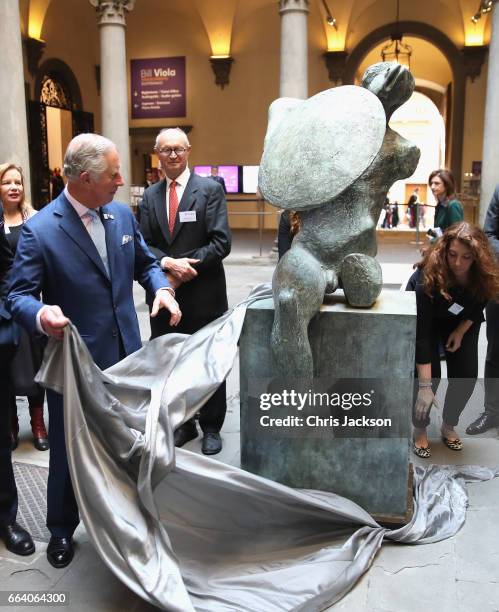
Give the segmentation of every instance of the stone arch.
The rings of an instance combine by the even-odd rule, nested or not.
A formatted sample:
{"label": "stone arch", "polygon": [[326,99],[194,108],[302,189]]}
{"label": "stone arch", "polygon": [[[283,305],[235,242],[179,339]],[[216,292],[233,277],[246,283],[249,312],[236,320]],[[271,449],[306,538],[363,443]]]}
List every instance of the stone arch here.
{"label": "stone arch", "polygon": [[450,64],[453,76],[452,107],[451,135],[448,156],[448,164],[452,171],[459,187],[461,182],[462,164],[464,119],[465,111],[465,92],[466,79],[464,70],[462,53],[445,34],[433,26],[421,22],[411,21],[403,21],[398,24],[393,23],[382,26],[373,31],[361,40],[349,55],[346,61],[344,83],[353,83],[356,70],[366,53],[377,44],[382,41],[390,38],[393,32],[398,31],[402,32],[406,35],[410,35],[422,38],[434,44],[444,55]]}
{"label": "stone arch", "polygon": [[64,83],[69,90],[72,102],[72,111],[79,111],[83,110],[81,91],[77,80],[71,68],[63,61],[59,59],[53,58],[43,62],[39,68],[35,82],[35,100],[39,101],[40,99],[42,84],[44,75],[48,75],[57,81]]}

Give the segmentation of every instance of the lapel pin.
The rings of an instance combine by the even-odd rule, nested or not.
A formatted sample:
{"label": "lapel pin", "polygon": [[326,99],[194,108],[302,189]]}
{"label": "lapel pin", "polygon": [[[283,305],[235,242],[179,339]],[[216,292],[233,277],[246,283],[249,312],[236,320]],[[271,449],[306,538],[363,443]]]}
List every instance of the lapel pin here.
{"label": "lapel pin", "polygon": [[103,217],[105,220],[110,219],[110,220],[114,220],[114,216],[112,214],[108,213],[103,213]]}

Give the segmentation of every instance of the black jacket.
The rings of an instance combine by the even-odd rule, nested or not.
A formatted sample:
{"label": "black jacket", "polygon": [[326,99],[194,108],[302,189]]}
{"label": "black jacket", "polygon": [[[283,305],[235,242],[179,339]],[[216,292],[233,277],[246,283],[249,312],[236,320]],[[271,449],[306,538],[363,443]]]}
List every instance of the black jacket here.
{"label": "black jacket", "polygon": [[[226,283],[222,260],[229,254],[231,246],[231,235],[228,223],[226,202],[222,188],[217,182],[191,173],[190,177],[180,202],[172,237],[168,228],[168,221],[166,209],[166,180],[164,179],[146,189],[141,203],[140,228],[146,242],[159,261],[164,257],[200,259],[199,263],[192,266],[198,271],[198,276],[192,280],[181,285],[176,291],[176,297],[182,311],[183,320],[191,322],[196,321],[201,326],[223,314],[227,309]],[[184,211],[195,211],[196,221],[180,223],[180,214]],[[147,303],[151,305],[153,296],[147,295]]]}

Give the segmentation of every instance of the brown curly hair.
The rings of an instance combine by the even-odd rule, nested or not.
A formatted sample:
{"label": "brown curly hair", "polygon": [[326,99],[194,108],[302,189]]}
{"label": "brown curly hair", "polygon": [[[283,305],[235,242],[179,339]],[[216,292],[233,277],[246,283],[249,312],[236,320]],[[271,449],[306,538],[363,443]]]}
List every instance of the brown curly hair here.
{"label": "brown curly hair", "polygon": [[499,268],[487,236],[480,228],[467,222],[460,222],[449,227],[427,252],[418,266],[423,269],[423,285],[426,293],[431,296],[438,292],[446,299],[450,299],[449,292],[450,288],[456,284],[453,274],[448,265],[447,254],[452,241],[457,240],[469,249],[472,253],[474,260],[470,269],[469,279],[467,288],[478,301],[499,300]]}
{"label": "brown curly hair", "polygon": [[290,230],[292,235],[294,236],[300,231],[301,227],[301,219],[298,211],[291,211],[289,212]]}

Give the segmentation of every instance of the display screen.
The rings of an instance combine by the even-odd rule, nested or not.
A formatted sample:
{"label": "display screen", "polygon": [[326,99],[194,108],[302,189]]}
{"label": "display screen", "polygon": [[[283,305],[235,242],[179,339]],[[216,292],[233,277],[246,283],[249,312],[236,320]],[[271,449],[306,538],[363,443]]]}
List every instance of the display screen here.
{"label": "display screen", "polygon": [[[239,167],[236,165],[233,166],[221,165],[218,168],[218,175],[224,178],[226,188],[228,193],[239,193]],[[201,165],[203,166],[195,166],[194,171],[198,176],[209,177],[211,174],[211,166]]]}
{"label": "display screen", "polygon": [[258,176],[259,166],[242,166],[242,189],[243,193],[253,194],[257,192],[258,184]]}

